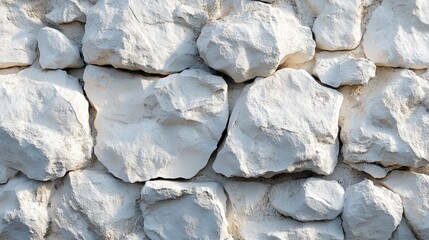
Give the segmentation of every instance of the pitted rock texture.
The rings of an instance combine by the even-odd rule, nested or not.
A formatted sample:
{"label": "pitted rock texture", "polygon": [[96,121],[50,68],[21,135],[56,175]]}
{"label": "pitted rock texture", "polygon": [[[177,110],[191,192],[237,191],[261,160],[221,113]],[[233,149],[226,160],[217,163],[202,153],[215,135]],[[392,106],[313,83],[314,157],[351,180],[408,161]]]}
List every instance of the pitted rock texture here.
{"label": "pitted rock texture", "polygon": [[[228,118],[227,85],[223,79],[201,70],[186,70],[179,74],[174,74],[164,78],[134,74],[112,69],[93,66],[88,66],[84,73],[85,89],[89,99],[97,111],[97,115],[94,123],[97,130],[97,142],[95,146],[95,153],[99,161],[103,163],[116,177],[128,182],[145,181],[159,177],[166,178],[191,178],[206,165],[220,138]],[[113,97],[118,92],[123,93]]]}
{"label": "pitted rock texture", "polygon": [[234,108],[229,121],[226,140],[221,148],[213,165],[215,171],[229,177],[233,176],[248,177],[270,177],[276,174],[287,172],[294,172],[310,170],[319,174],[331,174],[337,162],[339,144],[337,139],[338,131],[337,119],[342,101],[342,95],[338,92],[320,85],[307,73],[303,70],[283,69],[278,71],[273,75],[267,78],[258,78],[244,89]]}
{"label": "pitted rock texture", "polygon": [[3,106],[0,110],[0,167],[13,169],[22,172],[30,178],[37,180],[49,180],[62,177],[69,171],[85,167],[90,163],[93,141],[90,134],[89,115],[88,110],[89,106],[84,96],[77,79],[60,70],[47,72],[34,68],[29,68],[16,74],[0,75],[0,100]]}

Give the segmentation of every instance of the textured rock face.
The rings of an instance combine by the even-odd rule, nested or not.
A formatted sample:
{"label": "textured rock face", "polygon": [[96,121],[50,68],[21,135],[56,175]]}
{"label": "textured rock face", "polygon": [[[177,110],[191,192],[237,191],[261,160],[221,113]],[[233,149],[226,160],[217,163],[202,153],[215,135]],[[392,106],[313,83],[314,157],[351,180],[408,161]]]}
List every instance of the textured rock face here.
{"label": "textured rock face", "polygon": [[83,39],[83,54],[86,62],[98,65],[112,65],[117,68],[135,70],[139,69],[149,73],[166,74],[181,71],[189,67],[197,60],[198,54],[195,41],[201,29],[209,20],[213,19],[218,11],[218,4],[217,0],[205,1],[201,0],[197,1],[190,0],[182,1],[175,0],[166,2],[153,0],[145,1],[117,0],[100,0],[88,12],[85,29],[86,34]]}
{"label": "textured rock face", "polygon": [[30,68],[16,74],[0,75],[0,101],[4,107],[0,108],[0,167],[14,169],[22,172],[30,178],[38,180],[49,180],[64,176],[67,171],[81,168],[88,165],[92,150],[92,140],[90,133],[88,105],[78,81],[63,71],[43,71],[34,68]]}
{"label": "textured rock face", "polygon": [[337,136],[338,132],[337,118],[342,100],[341,94],[318,84],[311,76],[302,70],[283,69],[278,71],[272,76],[264,79],[260,78],[245,88],[232,113],[229,122],[226,140],[215,161],[213,167],[215,171],[226,176],[257,177],[261,176],[268,177],[280,173],[310,170],[320,174],[331,174],[337,162],[338,146]]}
{"label": "textured rock face", "polygon": [[394,0],[384,0],[372,15],[363,38],[363,46],[367,57],[378,65],[383,66],[420,69],[429,67],[429,46],[428,41],[429,37],[429,8],[425,0],[408,0],[404,1]]}
{"label": "textured rock face", "polygon": [[315,45],[309,28],[301,25],[298,20],[293,14],[292,10],[280,10],[261,3],[257,8],[250,11],[242,11],[210,23],[203,28],[197,42],[200,55],[207,65],[232,77],[235,82],[240,83],[259,76],[266,77],[274,73],[280,64],[289,61],[300,63],[310,60],[314,54],[314,49]]}
{"label": "textured rock face", "polygon": [[346,189],[345,198],[344,211],[342,215],[343,223],[346,239],[389,239],[392,235],[392,233],[400,223],[401,221],[403,211],[401,199],[399,195],[383,187],[376,186],[369,180],[365,180],[357,184],[350,186]]}
{"label": "textured rock face", "polygon": [[86,22],[86,14],[90,7],[92,7],[94,2],[98,1],[96,0],[51,0],[52,9],[49,13],[44,16],[49,21],[55,24],[62,24],[74,22],[76,21],[81,22]]}
{"label": "textured rock face", "polygon": [[335,181],[327,181],[316,178],[309,178],[295,181],[289,181],[275,185],[272,189],[270,195],[270,200],[273,207],[283,215],[288,216],[300,221],[306,221],[329,220],[333,219],[340,215],[343,209],[344,199],[344,188]]}
{"label": "textured rock face", "polygon": [[38,36],[38,46],[40,53],[40,64],[42,68],[47,69],[77,68],[83,67],[83,62],[80,57],[79,49],[63,34],[59,31],[53,28],[45,27],[40,30]]}
{"label": "textured rock face", "polygon": [[429,238],[429,178],[427,175],[402,171],[393,171],[384,181],[384,185],[401,196],[403,204],[405,217],[413,230],[420,239],[425,239]]}
{"label": "textured rock face", "polygon": [[[215,149],[225,127],[228,116],[227,93],[227,86],[223,79],[201,70],[188,70],[164,78],[144,76],[101,67],[90,66],[85,69],[84,79],[86,91],[90,100],[98,112],[94,125],[97,130],[97,143],[95,147],[95,153],[100,161],[116,176],[127,182],[146,181],[157,177],[170,178],[191,178],[205,166],[211,154]],[[111,98],[117,91],[124,94]]]}
{"label": "textured rock face", "polygon": [[102,170],[96,169],[88,169],[81,171],[71,172],[65,179],[63,186],[58,190],[51,201],[52,209],[52,225],[47,239],[144,239],[145,235],[142,228],[143,219],[139,210],[138,202],[142,185],[125,183]]}
{"label": "textured rock face", "polygon": [[49,200],[53,187],[53,183],[43,183],[29,180],[22,176],[10,180],[7,184],[0,185],[0,239],[42,239],[47,232],[49,227],[48,206]]}
{"label": "textured rock face", "polygon": [[378,164],[385,167],[392,166],[401,166],[420,167],[428,164],[429,152],[427,145],[429,138],[428,118],[429,96],[429,83],[409,70],[379,69],[375,78],[366,85],[359,87],[348,87],[342,90],[345,97],[341,112],[340,123],[343,146],[342,151],[345,161],[353,164],[358,163]]}
{"label": "textured rock face", "polygon": [[232,239],[227,230],[227,223],[225,214],[226,208],[226,197],[222,187],[216,183],[185,183],[166,181],[148,181],[142,189],[141,196],[142,200],[141,207],[144,220],[144,229],[147,236],[151,239]]}

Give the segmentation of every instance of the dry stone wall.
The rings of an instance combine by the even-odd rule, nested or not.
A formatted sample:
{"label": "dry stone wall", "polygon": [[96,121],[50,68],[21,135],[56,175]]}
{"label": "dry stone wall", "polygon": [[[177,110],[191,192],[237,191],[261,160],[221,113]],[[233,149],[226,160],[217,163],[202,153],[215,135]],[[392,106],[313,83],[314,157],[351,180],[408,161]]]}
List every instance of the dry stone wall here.
{"label": "dry stone wall", "polygon": [[429,60],[429,4],[425,0],[95,0],[0,0],[0,239],[88,239],[250,239],[292,239],[429,240]]}

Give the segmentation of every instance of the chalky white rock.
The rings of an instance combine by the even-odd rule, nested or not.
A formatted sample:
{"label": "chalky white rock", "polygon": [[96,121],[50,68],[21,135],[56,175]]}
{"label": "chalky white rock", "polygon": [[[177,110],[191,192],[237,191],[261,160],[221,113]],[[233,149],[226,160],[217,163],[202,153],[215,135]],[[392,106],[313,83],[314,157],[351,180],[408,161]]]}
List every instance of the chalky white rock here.
{"label": "chalky white rock", "polygon": [[240,83],[259,76],[266,77],[274,73],[280,65],[286,62],[301,63],[309,60],[313,57],[315,50],[315,44],[312,38],[311,30],[307,27],[301,25],[291,9],[280,9],[272,7],[263,3],[258,3],[260,7],[254,7],[252,10],[239,12],[209,23],[203,28],[197,40],[197,44],[201,58],[207,63],[207,65],[232,77],[235,82]]}
{"label": "chalky white rock", "polygon": [[300,221],[307,221],[330,220],[334,219],[340,215],[343,209],[344,201],[344,190],[340,184],[336,181],[328,181],[313,177],[299,180],[291,180],[276,184],[273,187],[270,194],[270,201],[275,209],[285,216],[289,216]]}
{"label": "chalky white rock", "polygon": [[89,164],[92,152],[92,138],[90,134],[88,105],[77,79],[60,70],[54,71],[44,71],[34,68],[29,68],[16,74],[0,75],[0,101],[3,106],[0,110],[0,167],[14,169],[23,173],[32,179],[44,181],[62,177],[69,171],[85,167]]}
{"label": "chalky white rock", "polygon": [[145,181],[159,177],[166,178],[191,178],[206,165],[211,154],[216,148],[222,133],[225,128],[228,117],[227,86],[225,82],[221,77],[210,74],[202,70],[186,70],[179,74],[174,74],[164,78],[135,74],[113,69],[93,66],[88,66],[84,72],[85,90],[89,99],[97,111],[95,122],[95,127],[97,131],[97,142],[95,146],[95,153],[98,159],[117,177],[127,182]]}
{"label": "chalky white rock", "polygon": [[147,236],[151,239],[212,239],[233,240],[227,229],[228,225],[225,213],[227,200],[223,188],[218,184],[213,182],[195,183],[176,182],[161,180],[159,181],[150,181],[146,183],[141,192],[141,208],[144,220],[144,229]]}
{"label": "chalky white rock", "polygon": [[49,2],[53,5],[51,11],[45,15],[46,19],[52,23],[57,24],[63,24],[70,23],[76,21],[84,23],[86,22],[86,13],[96,0],[53,0]]}
{"label": "chalky white rock", "polygon": [[417,239],[414,235],[414,234],[410,228],[405,218],[403,217],[401,222],[397,228],[392,235],[392,238],[389,240],[401,240],[405,239],[410,240],[417,240]]}
{"label": "chalky white rock", "polygon": [[267,78],[259,78],[245,88],[234,108],[229,121],[226,140],[221,148],[213,165],[215,171],[229,177],[235,176],[246,177],[270,177],[279,173],[296,172],[307,170],[326,175],[332,173],[337,161],[339,146],[337,137],[338,133],[338,118],[343,96],[337,91],[321,86],[304,70],[283,69],[278,71],[273,75]]}
{"label": "chalky white rock", "polygon": [[384,179],[383,184],[390,189],[400,195],[402,199],[405,217],[416,235],[421,239],[429,239],[429,175],[403,171],[394,171],[389,176]]}
{"label": "chalky white rock", "polygon": [[379,165],[381,167],[395,167],[399,166],[420,167],[429,164],[429,149],[427,145],[429,138],[429,117],[427,113],[429,108],[429,82],[419,77],[411,70],[379,68],[375,78],[366,85],[359,87],[344,87],[341,91],[344,95],[344,102],[341,109],[340,123],[343,146],[342,150],[344,161],[352,164],[363,163]]}
{"label": "chalky white rock", "polygon": [[63,34],[59,31],[55,29],[47,27],[43,27],[45,28],[40,29],[38,36],[38,46],[40,54],[40,58],[39,60],[40,64],[43,69],[52,69],[75,68],[79,68],[85,65],[80,57],[80,53],[78,47],[70,40]]}
{"label": "chalky white rock", "polygon": [[365,180],[364,181],[346,188],[344,210],[342,214],[343,226],[346,239],[366,239],[371,240],[386,239],[390,239],[393,232],[401,222],[403,212],[401,199],[399,195],[384,187],[375,186],[371,180]]}
{"label": "chalky white rock", "polygon": [[59,239],[63,238],[76,239],[145,239],[145,235],[143,229],[143,219],[137,203],[140,197],[140,193],[142,184],[135,184],[125,183],[120,180],[115,178],[106,171],[102,169],[85,169],[87,170],[70,172],[65,178],[63,185],[56,191],[51,201],[52,213],[52,223],[47,239]]}
{"label": "chalky white rock", "polygon": [[404,1],[394,0],[384,0],[378,8],[374,11],[366,28],[362,43],[366,56],[378,66],[383,66],[420,69],[428,68],[429,64],[429,8],[426,0],[408,0]]}

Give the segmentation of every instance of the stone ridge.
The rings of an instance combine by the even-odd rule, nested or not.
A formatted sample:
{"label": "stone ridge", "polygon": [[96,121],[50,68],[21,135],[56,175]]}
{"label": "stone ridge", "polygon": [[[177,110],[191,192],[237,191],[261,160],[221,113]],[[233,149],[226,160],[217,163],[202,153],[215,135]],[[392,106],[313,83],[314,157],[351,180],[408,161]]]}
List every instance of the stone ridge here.
{"label": "stone ridge", "polygon": [[429,240],[429,4],[423,0],[1,0],[0,6],[0,239],[65,239],[118,239],[141,240],[156,239],[287,240],[291,239],[402,240]]}

